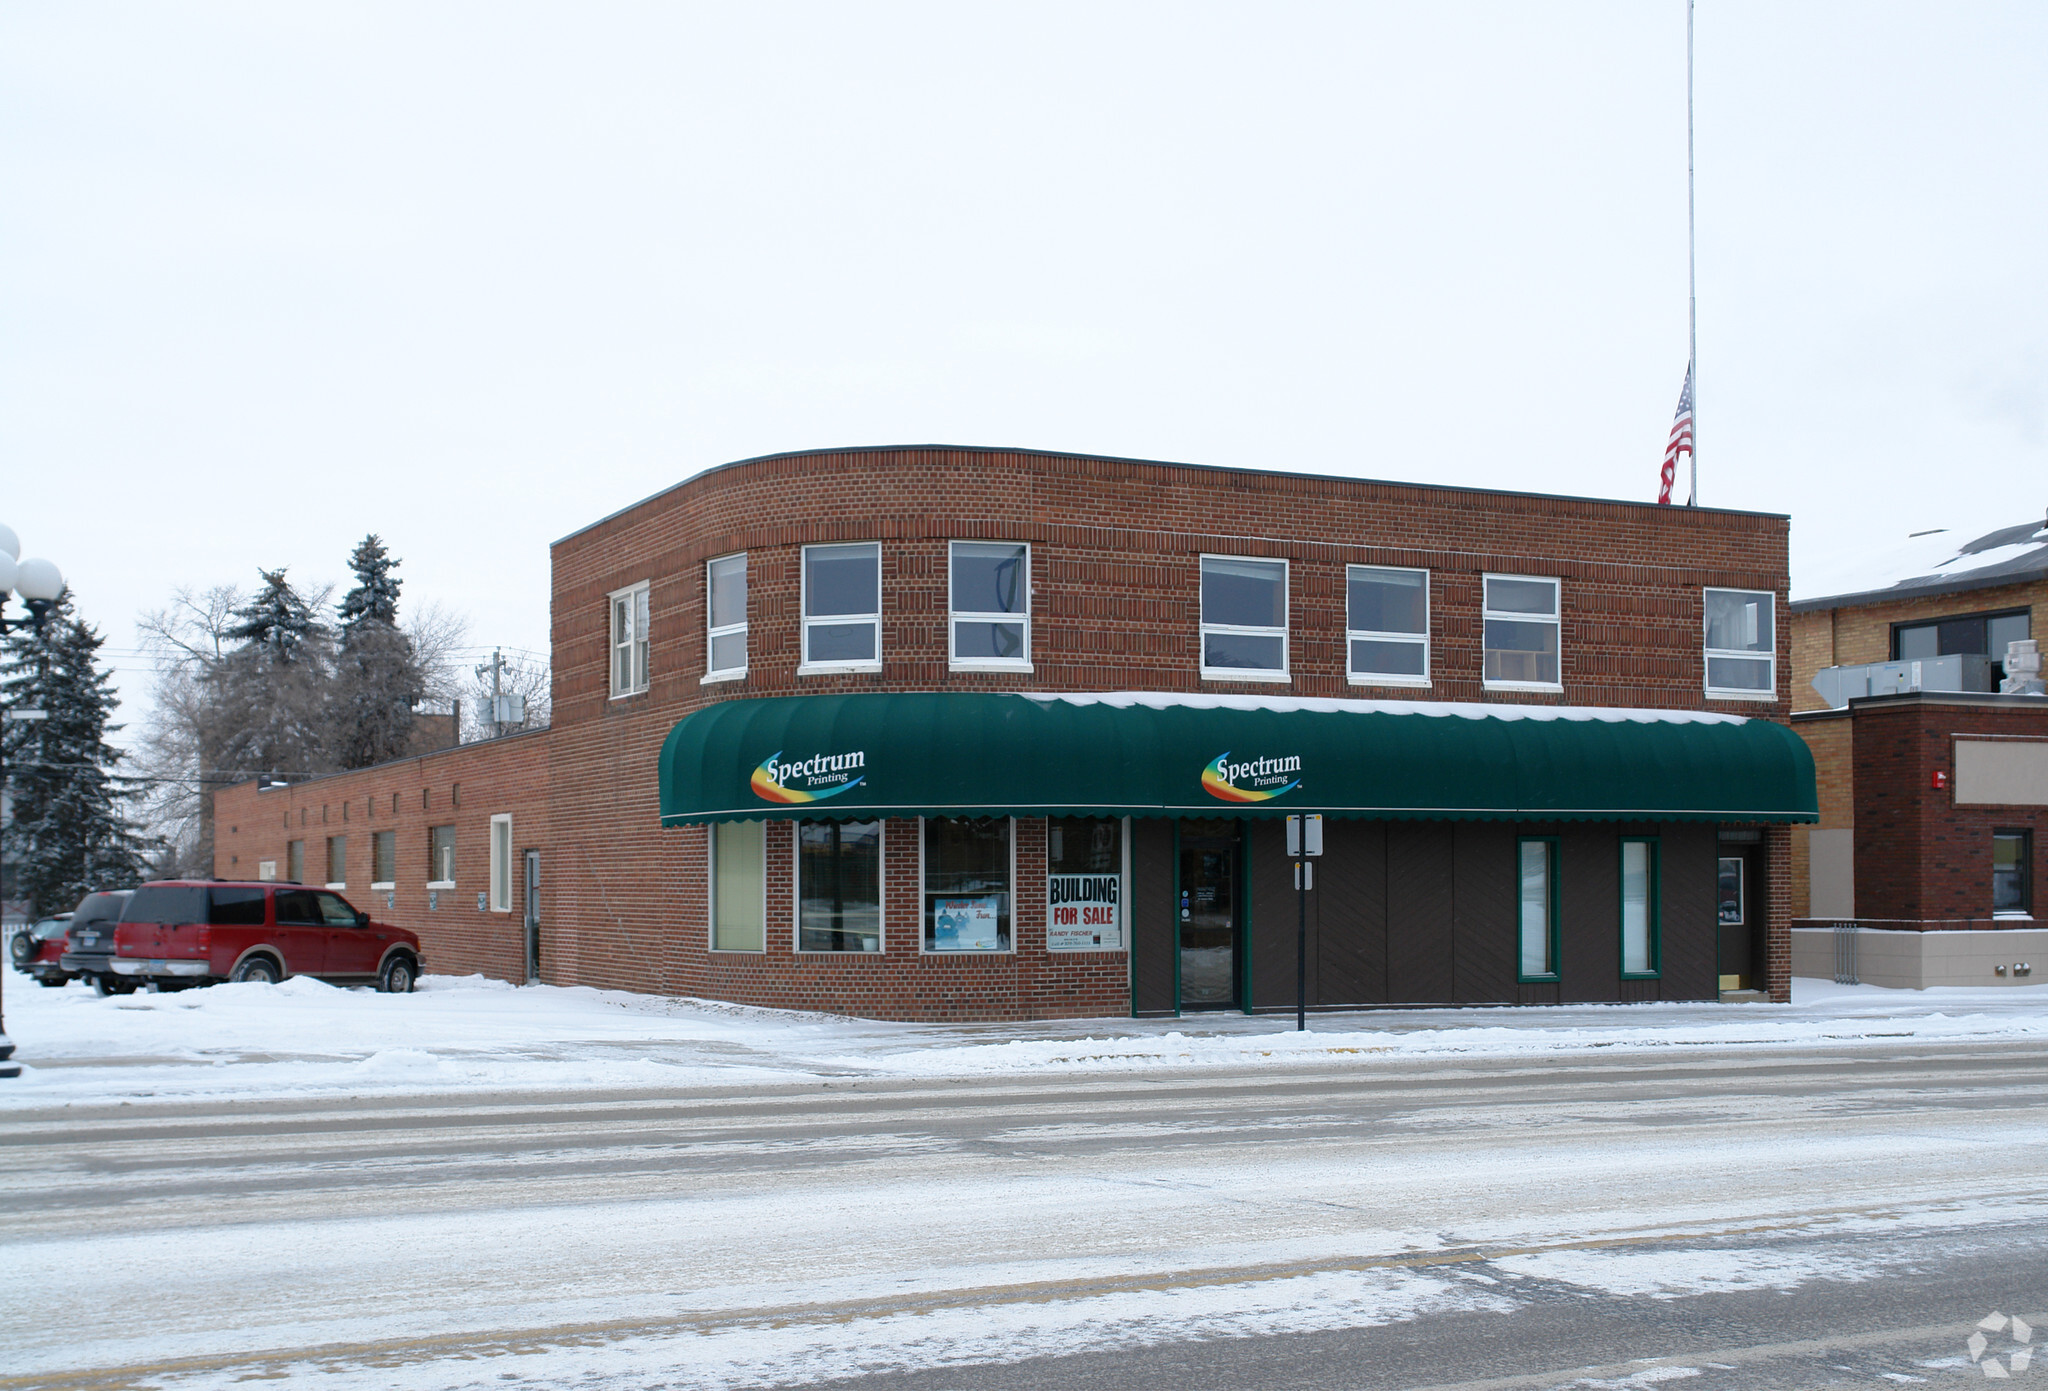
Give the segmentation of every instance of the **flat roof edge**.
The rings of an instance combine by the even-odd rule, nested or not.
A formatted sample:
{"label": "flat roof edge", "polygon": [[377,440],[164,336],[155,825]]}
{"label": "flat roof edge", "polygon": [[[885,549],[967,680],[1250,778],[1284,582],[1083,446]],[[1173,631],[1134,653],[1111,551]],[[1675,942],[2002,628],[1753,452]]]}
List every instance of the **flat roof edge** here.
{"label": "flat roof edge", "polygon": [[1796,614],[1839,608],[1862,607],[1894,600],[1934,597],[2048,580],[2048,561],[2030,570],[1975,577],[1963,577],[1926,585],[1902,584],[1881,589],[1857,591],[1836,595],[1788,601],[1788,612]]}
{"label": "flat roof edge", "polygon": [[1011,446],[973,446],[927,443],[850,446],[782,451],[711,465],[578,528],[550,542],[551,549],[717,473],[753,464],[783,459],[873,453],[930,451],[960,453],[999,453],[1057,459],[1088,460],[1153,467],[1447,492],[1586,503],[1664,511],[1752,517],[1789,521],[1789,514],[1754,510],[1673,505],[1622,499],[1375,478],[1338,474],[1182,462]]}

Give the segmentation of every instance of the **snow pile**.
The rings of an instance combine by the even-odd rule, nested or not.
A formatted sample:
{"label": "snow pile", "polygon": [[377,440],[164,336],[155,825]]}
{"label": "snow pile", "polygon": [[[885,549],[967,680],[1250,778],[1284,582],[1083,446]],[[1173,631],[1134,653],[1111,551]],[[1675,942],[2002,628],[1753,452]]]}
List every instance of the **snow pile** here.
{"label": "snow pile", "polygon": [[866,1076],[914,1078],[1096,1073],[1271,1066],[1374,1067],[1422,1059],[1599,1056],[1707,1049],[1840,1047],[1877,1041],[1915,1043],[2048,1035],[2048,986],[1903,992],[1797,981],[1794,1005],[1659,1004],[1365,1011],[1311,1016],[1309,1033],[1295,1033],[1289,1016],[1212,1015],[1178,1020],[1104,1020],[949,1026],[880,1023],[579,987],[518,987],[480,977],[428,977],[417,994],[396,996],[331,986],[306,978],[100,999],[82,985],[12,992],[7,1020],[25,1075],[0,1088],[0,1108],[206,1097],[358,1096],[469,1091],[650,1090]]}

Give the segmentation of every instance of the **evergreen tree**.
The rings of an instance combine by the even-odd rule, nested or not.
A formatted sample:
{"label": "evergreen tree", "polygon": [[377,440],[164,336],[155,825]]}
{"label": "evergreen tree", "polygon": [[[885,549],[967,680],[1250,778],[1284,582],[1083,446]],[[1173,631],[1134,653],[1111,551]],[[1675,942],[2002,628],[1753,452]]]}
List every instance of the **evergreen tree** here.
{"label": "evergreen tree", "polygon": [[379,536],[371,534],[360,543],[350,557],[350,567],[357,578],[357,585],[345,595],[339,609],[345,646],[352,631],[365,620],[393,628],[397,627],[397,603],[402,582],[394,575],[399,562],[390,557]]}
{"label": "evergreen tree", "polygon": [[332,697],[332,635],[280,570],[259,571],[265,586],[233,615],[237,621],[224,636],[241,643],[207,672],[207,699],[218,736],[220,778],[239,780],[269,774],[296,778],[334,770],[329,745]]}
{"label": "evergreen tree", "polygon": [[5,856],[33,916],[70,910],[89,890],[131,886],[145,875],[150,846],[129,821],[126,810],[138,793],[116,769],[123,755],[106,741],[120,726],[108,723],[117,702],[111,673],[95,657],[105,638],[76,618],[68,590],[52,607],[41,630],[25,627],[7,635],[5,664],[0,670],[8,710],[43,709],[46,720],[12,721],[0,727],[12,809],[5,831]]}
{"label": "evergreen tree", "polygon": [[426,678],[409,637],[397,627],[397,601],[402,582],[395,574],[399,562],[390,557],[379,537],[371,533],[356,548],[349,561],[358,581],[340,604],[341,644],[333,693],[330,749],[340,767],[358,769],[411,752],[414,730],[414,711],[426,692]]}

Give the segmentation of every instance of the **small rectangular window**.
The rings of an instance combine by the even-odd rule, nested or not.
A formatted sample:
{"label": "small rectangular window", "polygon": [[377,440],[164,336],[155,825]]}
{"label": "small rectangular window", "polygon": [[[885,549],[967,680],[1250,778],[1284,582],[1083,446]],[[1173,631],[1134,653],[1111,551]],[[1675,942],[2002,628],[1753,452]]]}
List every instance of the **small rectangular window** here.
{"label": "small rectangular window", "polygon": [[267,891],[259,888],[216,887],[209,890],[209,906],[207,918],[209,925],[234,926],[263,926],[266,921],[266,903]]}
{"label": "small rectangular window", "polygon": [[1002,952],[1011,949],[1011,820],[1006,817],[988,818],[928,818],[923,823],[923,949],[928,952]]}
{"label": "small rectangular window", "polygon": [[714,824],[710,829],[712,950],[762,952],[765,945],[765,823],[757,821]]}
{"label": "small rectangular window", "polygon": [[1648,839],[1627,838],[1621,842],[1621,922],[1622,974],[1626,977],[1647,978],[1657,976],[1659,969],[1660,901],[1657,858],[1658,842]]}
{"label": "small rectangular window", "polygon": [[1114,951],[1123,949],[1122,880],[1123,822],[1117,818],[1076,818],[1052,818],[1048,821],[1046,950],[1051,951]]}
{"label": "small rectangular window", "polygon": [[287,878],[290,882],[303,883],[305,878],[304,869],[305,850],[303,840],[293,840],[288,843],[287,856]]}
{"label": "small rectangular window", "polygon": [[1706,689],[1709,695],[1733,698],[1776,698],[1775,659],[1774,593],[1748,590],[1704,589],[1704,656]]}
{"label": "small rectangular window", "polygon": [[878,542],[805,546],[802,553],[802,655],[800,671],[880,671],[880,576],[881,548]]}
{"label": "small rectangular window", "polygon": [[337,888],[345,886],[347,874],[347,835],[327,837],[327,886]]}
{"label": "small rectangular window", "polygon": [[879,952],[882,948],[882,823],[878,821],[803,821],[798,823],[798,937],[796,949],[801,952]]}
{"label": "small rectangular window", "polygon": [[644,583],[611,594],[611,690],[614,698],[647,690],[649,682],[649,585]]}
{"label": "small rectangular window", "polygon": [[1554,578],[1488,575],[1483,577],[1483,685],[1494,688],[1561,690],[1560,581]]}
{"label": "small rectangular window", "polygon": [[1993,833],[1992,901],[1994,916],[2026,917],[2031,915],[2031,834],[2023,830],[2001,830]]}
{"label": "small rectangular window", "polygon": [[1200,675],[1210,679],[1281,681],[1288,680],[1288,561],[1203,555],[1200,562]]}
{"label": "small rectangular window", "polygon": [[489,909],[495,912],[510,912],[512,907],[512,817],[508,814],[492,815],[490,827],[488,879],[489,889]]}
{"label": "small rectangular window", "polygon": [[455,884],[455,828],[452,824],[429,828],[429,888],[453,888]]}
{"label": "small rectangular window", "polygon": [[372,888],[393,888],[396,880],[397,836],[396,830],[377,831],[372,837],[373,879]]}
{"label": "small rectangular window", "polygon": [[1557,839],[1545,837],[1530,837],[1519,840],[1518,953],[1519,977],[1523,982],[1554,980],[1558,977],[1558,934]]}
{"label": "small rectangular window", "polygon": [[949,596],[952,667],[968,669],[1030,670],[1030,588],[1029,545],[1017,543],[952,542],[949,549]]}
{"label": "small rectangular window", "polygon": [[1746,910],[1743,857],[1737,856],[1723,856],[1718,859],[1717,886],[1717,916],[1720,926],[1738,926],[1746,923]]}
{"label": "small rectangular window", "polygon": [[1349,679],[1356,684],[1429,685],[1429,572],[1425,570],[1353,565],[1347,567],[1347,634]]}
{"label": "small rectangular window", "polygon": [[712,560],[706,566],[707,609],[707,656],[705,681],[737,679],[746,675],[748,664],[747,556],[743,553]]}

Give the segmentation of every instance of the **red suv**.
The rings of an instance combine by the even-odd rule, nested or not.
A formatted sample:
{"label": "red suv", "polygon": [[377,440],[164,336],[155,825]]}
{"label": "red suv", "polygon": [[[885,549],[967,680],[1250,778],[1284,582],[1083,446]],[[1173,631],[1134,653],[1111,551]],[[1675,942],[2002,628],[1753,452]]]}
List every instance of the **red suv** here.
{"label": "red suv", "polygon": [[291,975],[309,975],[337,984],[375,983],[381,991],[411,992],[421,971],[422,955],[416,933],[374,922],[335,893],[294,884],[161,881],[142,885],[127,903],[114,934],[113,972],[128,980],[173,989],[222,981],[279,981]]}

